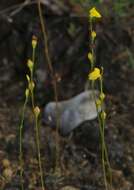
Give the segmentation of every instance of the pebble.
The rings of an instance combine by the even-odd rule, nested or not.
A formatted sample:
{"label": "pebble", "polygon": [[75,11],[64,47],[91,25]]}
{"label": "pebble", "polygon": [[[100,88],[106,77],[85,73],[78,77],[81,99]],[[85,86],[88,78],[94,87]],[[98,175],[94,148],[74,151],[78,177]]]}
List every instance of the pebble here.
{"label": "pebble", "polygon": [[[51,102],[47,104],[44,110],[44,118],[43,118],[46,124],[50,125],[51,127],[55,127],[56,125],[56,120],[58,114],[59,116],[60,132],[63,136],[67,135],[76,128],[80,126],[83,122],[92,120],[96,118],[97,116],[96,105],[95,107],[94,99],[92,94],[92,90],[88,90],[88,91],[83,92],[68,100],[58,102],[56,107],[56,102]],[[99,91],[95,91],[96,97]]]}

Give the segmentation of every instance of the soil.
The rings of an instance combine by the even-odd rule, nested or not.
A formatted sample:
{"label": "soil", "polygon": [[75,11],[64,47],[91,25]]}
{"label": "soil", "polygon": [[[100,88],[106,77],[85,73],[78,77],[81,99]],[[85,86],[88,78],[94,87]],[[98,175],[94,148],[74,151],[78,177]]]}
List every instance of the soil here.
{"label": "soil", "polygon": [[[84,124],[78,128],[68,137],[63,137],[59,135],[58,139],[59,145],[59,152],[57,168],[57,173],[54,172],[56,155],[55,151],[56,131],[47,126],[43,122],[43,110],[45,105],[49,102],[54,100],[53,84],[44,54],[44,48],[37,9],[36,5],[32,5],[23,9],[12,17],[12,22],[9,22],[9,18],[5,17],[0,18],[1,27],[0,42],[0,126],[0,190],[21,190],[19,173],[20,169],[19,158],[19,127],[22,108],[24,101],[24,94],[27,83],[25,77],[28,72],[26,64],[28,58],[31,57],[31,39],[33,34],[38,37],[38,46],[36,52],[36,63],[35,76],[36,88],[35,93],[37,105],[42,109],[40,128],[41,154],[46,190],[105,190],[101,162],[101,154],[98,136],[94,133],[98,127],[97,120]],[[128,7],[128,13],[124,16],[120,17],[111,13],[96,24],[97,35],[96,46],[96,63],[104,67],[104,86],[106,97],[107,122],[105,131],[106,133],[106,138],[113,177],[113,190],[134,190],[134,86],[134,61],[133,54],[134,48],[133,44],[134,40],[134,22],[133,7]],[[57,82],[58,99],[63,100],[71,98],[84,90],[87,85],[87,77],[90,67],[87,58],[87,54],[89,50],[88,21],[87,17],[79,17],[76,12],[74,17],[70,16],[69,11],[75,11],[66,2],[67,10],[61,12],[62,16],[52,12],[48,7],[44,7],[47,10],[45,15],[48,34],[49,50],[54,70],[58,79]],[[23,133],[24,177],[24,189],[40,190],[41,188],[37,157],[33,119],[30,100],[26,109]],[[91,131],[88,126],[93,126]],[[112,5],[104,5],[108,8]]]}

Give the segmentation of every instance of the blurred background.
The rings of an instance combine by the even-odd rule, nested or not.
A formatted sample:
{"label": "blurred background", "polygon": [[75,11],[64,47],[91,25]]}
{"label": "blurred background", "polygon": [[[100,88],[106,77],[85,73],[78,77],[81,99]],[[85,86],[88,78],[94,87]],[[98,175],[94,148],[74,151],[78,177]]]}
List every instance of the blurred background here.
{"label": "blurred background", "polygon": [[[90,47],[89,25],[88,12],[93,6],[97,8],[103,17],[93,25],[97,33],[97,37],[95,45],[96,61],[96,66],[104,66],[104,88],[106,95],[106,107],[108,116],[107,120],[106,139],[108,146],[113,176],[113,189],[124,190],[134,190],[134,184],[134,107],[134,0],[129,0],[40,0],[45,24],[48,37],[49,53],[57,80],[58,100],[66,100],[76,95],[85,90],[90,66],[87,57]],[[36,51],[36,65],[35,69],[36,95],[36,101],[43,113],[44,106],[49,102],[54,100],[53,82],[48,67],[44,50],[44,44],[37,5],[37,1],[27,0],[23,1],[15,0],[11,0],[7,1],[1,0],[0,7],[0,189],[9,190],[20,190],[19,173],[18,150],[18,127],[22,108],[24,100],[24,93],[27,83],[25,75],[28,73],[27,64],[27,59],[31,58],[32,54],[31,41],[34,34],[38,39],[38,45]],[[88,128],[84,129],[81,127],[75,131],[71,140],[61,137],[60,142],[61,159],[60,162],[61,172],[58,179],[55,180],[50,174],[54,166],[54,148],[55,144],[54,139],[55,135],[52,130],[41,122],[41,150],[47,189],[52,190],[104,190],[102,171],[100,159],[100,152],[98,139],[92,136],[91,131],[87,132]],[[25,189],[40,190],[38,167],[34,145],[34,135],[31,106],[29,102],[25,117],[25,124],[23,133],[24,139],[23,143],[25,156],[24,158],[25,168]],[[97,121],[94,121],[89,124],[98,127]],[[8,160],[8,166],[3,162]],[[43,119],[43,114],[41,120]]]}

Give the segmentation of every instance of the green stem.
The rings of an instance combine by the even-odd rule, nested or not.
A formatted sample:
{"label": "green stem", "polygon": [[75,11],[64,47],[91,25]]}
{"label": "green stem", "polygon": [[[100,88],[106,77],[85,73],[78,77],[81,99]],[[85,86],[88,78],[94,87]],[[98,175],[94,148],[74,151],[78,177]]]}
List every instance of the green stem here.
{"label": "green stem", "polygon": [[[34,113],[35,123],[35,135],[37,148],[38,160],[39,168],[40,172],[40,176],[41,182],[42,190],[45,190],[43,175],[43,173],[41,161],[40,146],[40,142],[39,131],[38,122],[38,118],[35,113]],[[32,59],[33,63],[33,67],[31,71],[30,69],[30,82],[33,83],[34,83],[33,74],[34,69],[35,65],[35,48],[33,48]],[[35,101],[34,92],[34,88],[32,88],[30,92],[31,96],[32,107],[33,111],[34,112],[35,106]]]}
{"label": "green stem", "polygon": [[[94,104],[96,104],[96,109],[98,118],[99,126],[101,141],[101,156],[102,164],[104,179],[104,183],[106,190],[108,190],[108,185],[106,173],[107,168],[108,166],[108,173],[110,176],[110,184],[112,184],[111,171],[111,169],[108,156],[107,149],[105,141],[105,123],[104,119],[103,119],[100,117],[98,107],[96,103]],[[93,71],[95,66],[95,62],[94,47],[93,48],[94,44],[94,41],[92,37],[91,38],[91,52],[93,57],[93,61],[91,63],[91,71]],[[94,91],[95,87],[95,83],[93,80],[91,83],[91,87],[93,91],[93,96],[95,103],[96,102],[96,96]],[[100,92],[103,93],[103,81],[101,76],[100,81]],[[90,28],[89,30],[92,35],[93,29],[92,22],[92,18],[90,18]],[[101,114],[103,110],[103,109],[102,105],[101,108]]]}
{"label": "green stem", "polygon": [[107,178],[106,174],[106,170],[108,170],[109,182],[109,183],[112,188],[112,176],[110,163],[109,161],[107,149],[105,141],[105,121],[100,118],[99,114],[99,110],[97,108],[98,115],[98,119],[100,128],[101,142],[102,159],[103,172],[104,176],[104,181],[106,189],[108,189]]}
{"label": "green stem", "polygon": [[104,121],[100,122],[100,126],[101,138],[102,144],[101,142],[102,146],[101,147],[102,151],[101,149],[102,153],[102,164],[104,177],[104,181],[106,189],[107,190],[108,188],[107,180],[106,171],[105,160],[106,162],[105,157],[105,153],[106,149],[104,148],[106,148],[105,143],[105,138],[104,129],[104,125],[102,124],[103,122]]}
{"label": "green stem", "polygon": [[[94,50],[93,45],[94,47],[94,41],[91,36],[91,51],[93,58],[93,60],[91,64],[91,71],[93,71],[95,65],[95,61]],[[91,17],[89,23],[90,21],[90,35],[92,33],[93,29],[92,23],[92,19]]]}
{"label": "green stem", "polygon": [[22,115],[20,124],[19,129],[19,154],[20,168],[20,172],[21,186],[21,190],[25,189],[24,188],[23,183],[23,160],[22,145],[22,133],[24,122],[24,115],[26,107],[28,101],[28,97],[26,97],[25,100],[22,111]]}
{"label": "green stem", "polygon": [[[105,144],[104,135],[104,131],[102,126],[101,121],[99,114],[98,106],[96,104],[97,118],[98,116],[99,127],[101,139],[101,153],[102,165],[104,178],[104,182],[106,190],[108,190],[107,185],[108,187],[107,182],[106,172],[105,163]],[[94,90],[94,82],[93,85],[93,94],[94,102],[96,102],[96,96]]]}
{"label": "green stem", "polygon": [[33,111],[34,111],[35,106],[34,99],[34,93],[32,89],[31,94],[31,99]]}
{"label": "green stem", "polygon": [[111,186],[112,188],[112,173],[109,159],[108,154],[108,153],[105,141],[105,122],[106,121],[102,120],[102,124],[103,134],[103,141],[104,155],[105,160],[107,165],[106,168],[108,171],[109,183]]}
{"label": "green stem", "polygon": [[38,155],[38,159],[40,174],[41,180],[42,190],[45,190],[44,184],[43,173],[42,165],[41,161],[40,148],[40,143],[39,138],[40,140],[39,135],[39,130],[38,117],[35,116],[35,123],[36,137],[37,151]]}
{"label": "green stem", "polygon": [[[111,187],[112,185],[112,176],[110,162],[109,161],[107,149],[105,141],[105,119],[104,118],[100,120],[103,120],[101,121],[102,127],[102,132],[103,138],[102,138],[104,142],[103,143],[104,152],[105,156],[104,154],[106,162],[106,163],[108,167],[107,170],[108,168],[109,179]],[[100,80],[100,92],[103,93],[103,77],[101,77]],[[102,108],[102,112],[104,108],[102,106],[101,110]]]}
{"label": "green stem", "polygon": [[34,47],[32,53],[33,51],[32,55],[32,61],[34,64],[33,63],[33,68],[31,72],[31,81],[33,81],[33,73],[35,65],[35,48]]}

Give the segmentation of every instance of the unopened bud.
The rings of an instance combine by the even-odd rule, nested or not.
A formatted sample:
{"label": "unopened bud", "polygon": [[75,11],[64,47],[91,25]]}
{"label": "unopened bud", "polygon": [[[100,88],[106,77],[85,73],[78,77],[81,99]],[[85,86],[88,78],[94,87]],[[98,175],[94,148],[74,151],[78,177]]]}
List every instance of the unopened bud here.
{"label": "unopened bud", "polygon": [[25,93],[26,98],[28,98],[29,94],[29,89],[27,89],[26,88]]}
{"label": "unopened bud", "polygon": [[28,60],[27,64],[29,69],[32,70],[33,68],[34,63],[33,62],[32,60],[28,59]]}
{"label": "unopened bud", "polygon": [[35,86],[34,82],[32,81],[30,82],[29,83],[29,90],[32,92]]}
{"label": "unopened bud", "polygon": [[91,34],[92,39],[94,40],[96,37],[96,32],[94,31],[92,31]]}
{"label": "unopened bud", "polygon": [[102,93],[100,93],[100,98],[102,102],[105,98],[105,95],[102,91]]}
{"label": "unopened bud", "polygon": [[36,117],[38,117],[40,113],[40,109],[37,105],[34,109],[34,113]]}
{"label": "unopened bud", "polygon": [[104,120],[106,119],[106,113],[107,112],[103,111],[101,113],[101,119]]}
{"label": "unopened bud", "polygon": [[28,83],[30,82],[30,78],[29,75],[26,75],[26,76]]}
{"label": "unopened bud", "polygon": [[88,54],[88,58],[92,64],[93,61],[93,55],[90,51]]}
{"label": "unopened bud", "polygon": [[97,99],[96,102],[96,106],[99,107],[103,104],[102,103],[100,99]]}
{"label": "unopened bud", "polygon": [[34,36],[32,38],[32,45],[33,49],[35,49],[37,45],[37,38],[38,37]]}

